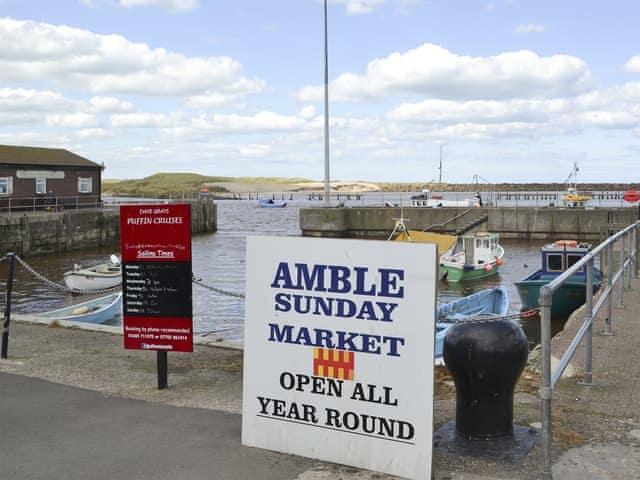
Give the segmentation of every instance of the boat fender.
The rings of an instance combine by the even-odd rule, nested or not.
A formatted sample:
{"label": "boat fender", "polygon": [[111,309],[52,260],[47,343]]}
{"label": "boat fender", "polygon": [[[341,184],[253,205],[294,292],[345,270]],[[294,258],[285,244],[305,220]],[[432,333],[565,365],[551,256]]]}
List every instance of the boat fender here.
{"label": "boat fender", "polygon": [[557,246],[572,247],[576,247],[577,245],[577,241],[573,240],[558,240],[555,242]]}
{"label": "boat fender", "polygon": [[493,268],[494,267],[490,264],[487,264],[485,267],[485,271],[490,272]]}
{"label": "boat fender", "polygon": [[503,264],[503,260],[500,258],[496,258],[496,262],[498,266],[502,266]]}

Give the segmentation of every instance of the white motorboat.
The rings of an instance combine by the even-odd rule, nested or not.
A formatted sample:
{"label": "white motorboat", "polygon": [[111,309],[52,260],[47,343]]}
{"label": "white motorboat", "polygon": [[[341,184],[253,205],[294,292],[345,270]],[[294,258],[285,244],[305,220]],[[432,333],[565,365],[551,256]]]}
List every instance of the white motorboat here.
{"label": "white motorboat", "polygon": [[74,270],[64,273],[64,282],[69,289],[79,291],[88,291],[108,289],[120,285],[122,280],[120,259],[115,255],[110,255],[111,262],[84,268],[74,264]]}

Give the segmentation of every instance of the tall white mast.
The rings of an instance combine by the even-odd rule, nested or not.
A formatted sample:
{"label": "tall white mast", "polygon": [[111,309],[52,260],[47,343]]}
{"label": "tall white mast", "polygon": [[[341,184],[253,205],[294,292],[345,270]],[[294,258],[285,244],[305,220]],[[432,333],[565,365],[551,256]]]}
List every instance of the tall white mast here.
{"label": "tall white mast", "polygon": [[327,16],[327,0],[324,0],[324,203],[328,208],[330,205],[330,179],[329,156],[329,113],[328,90],[328,39]]}

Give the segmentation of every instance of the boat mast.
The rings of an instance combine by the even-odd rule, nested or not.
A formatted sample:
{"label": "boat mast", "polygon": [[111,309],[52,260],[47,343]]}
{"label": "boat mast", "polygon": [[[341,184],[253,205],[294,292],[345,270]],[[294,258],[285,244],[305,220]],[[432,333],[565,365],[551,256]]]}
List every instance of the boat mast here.
{"label": "boat mast", "polygon": [[330,207],[330,183],[329,154],[329,119],[328,86],[328,39],[327,16],[327,0],[324,0],[324,196],[325,200],[324,203],[326,207]]}
{"label": "boat mast", "polygon": [[442,164],[443,148],[443,144],[440,144],[440,151],[439,170],[439,184],[443,183],[442,182]]}

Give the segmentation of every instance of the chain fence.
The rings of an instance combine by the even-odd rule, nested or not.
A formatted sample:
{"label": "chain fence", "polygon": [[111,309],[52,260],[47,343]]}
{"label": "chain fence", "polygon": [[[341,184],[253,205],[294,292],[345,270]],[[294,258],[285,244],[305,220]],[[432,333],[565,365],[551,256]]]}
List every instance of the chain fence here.
{"label": "chain fence", "polygon": [[232,292],[224,290],[204,284],[201,280],[195,277],[192,277],[192,281],[194,284],[221,295],[233,297],[238,298],[245,298],[245,294],[242,293]]}
{"label": "chain fence", "polygon": [[63,292],[79,294],[88,294],[109,293],[121,288],[119,284],[113,287],[102,289],[91,290],[71,289],[65,285],[53,281],[37,271],[16,254],[15,258],[22,267],[33,276],[47,285],[55,289],[63,291]]}
{"label": "chain fence", "polygon": [[[63,292],[78,294],[89,294],[110,293],[121,288],[121,285],[117,285],[109,288],[88,290],[72,289],[63,284],[51,280],[44,275],[33,268],[23,259],[15,254],[15,258],[22,267],[33,276],[50,287]],[[202,279],[193,276],[192,281],[194,284],[213,292],[222,295],[241,299],[245,298],[245,294],[225,290],[208,285],[202,282]],[[5,261],[7,257],[0,257],[0,262]]]}
{"label": "chain fence", "polygon": [[[464,318],[452,319],[448,319],[446,314],[443,315],[436,320],[441,323],[455,324],[470,323],[488,323],[505,320],[513,320],[523,318],[530,318],[539,314],[539,309],[536,308],[517,313],[504,315],[488,314],[480,314],[473,316],[465,316]],[[455,314],[457,312],[450,312],[449,315]]]}

